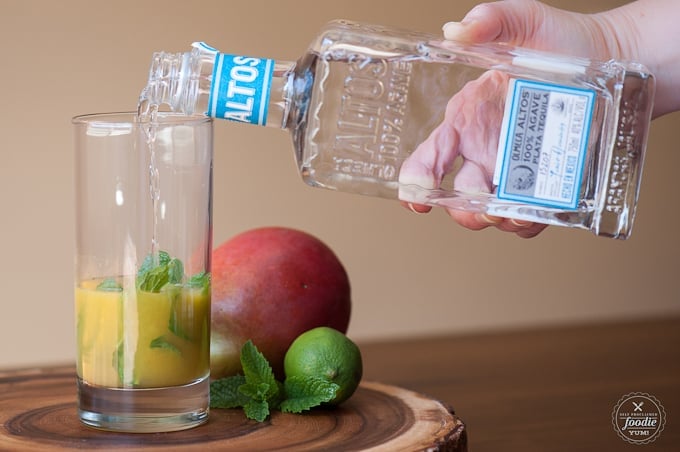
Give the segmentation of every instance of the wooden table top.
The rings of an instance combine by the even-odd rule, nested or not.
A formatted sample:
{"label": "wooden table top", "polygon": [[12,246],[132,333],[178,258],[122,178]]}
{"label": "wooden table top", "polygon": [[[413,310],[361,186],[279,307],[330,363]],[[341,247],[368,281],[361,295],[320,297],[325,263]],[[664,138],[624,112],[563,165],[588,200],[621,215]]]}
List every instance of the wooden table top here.
{"label": "wooden table top", "polygon": [[[518,331],[457,335],[383,342],[360,343],[364,361],[364,381],[381,383],[426,395],[452,408],[465,425],[470,452],[499,451],[680,451],[680,316],[662,319],[632,322],[543,328]],[[644,393],[664,407],[665,427],[652,443],[640,446],[630,444],[618,435],[612,422],[612,414],[619,403],[632,393]],[[0,371],[0,414],[5,415],[10,405],[3,407],[3,390],[7,399],[32,375],[50,375],[61,380],[59,392],[67,388],[69,402],[56,405],[59,409],[44,416],[74,417],[75,386],[73,366],[57,366],[34,369]],[[13,435],[24,420],[16,418],[0,424],[0,450],[4,450],[1,435]],[[217,413],[215,424],[230,414]],[[43,447],[32,450],[52,450],[46,442]],[[41,422],[38,417],[31,422]]]}
{"label": "wooden table top", "polygon": [[[455,336],[364,345],[365,377],[418,391],[449,404],[466,424],[470,452],[499,451],[680,451],[680,317],[655,320],[567,327],[555,327],[512,332]],[[633,392],[646,393],[656,398],[665,409],[667,421],[664,429],[655,441],[642,446],[629,444],[617,435],[612,422],[612,413],[619,400]]]}

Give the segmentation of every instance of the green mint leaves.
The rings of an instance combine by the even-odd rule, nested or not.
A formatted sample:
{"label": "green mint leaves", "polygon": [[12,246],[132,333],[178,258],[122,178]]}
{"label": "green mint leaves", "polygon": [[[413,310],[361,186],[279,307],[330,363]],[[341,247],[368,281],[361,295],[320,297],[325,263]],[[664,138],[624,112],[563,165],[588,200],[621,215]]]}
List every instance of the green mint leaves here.
{"label": "green mint leaves", "polygon": [[[203,328],[194,324],[193,310],[187,308],[196,290],[200,290],[203,295],[209,295],[211,282],[210,272],[202,271],[188,278],[184,273],[184,265],[180,259],[174,258],[164,251],[159,251],[155,256],[151,254],[147,255],[138,270],[136,276],[136,291],[156,293],[164,292],[159,296],[171,304],[170,317],[168,321],[168,331],[163,335],[156,337],[147,346],[152,349],[158,349],[181,355],[181,348],[182,340],[191,342],[201,340]],[[120,382],[125,385],[135,385],[134,377],[128,375],[126,381],[125,368],[133,363],[126,363],[126,348],[132,347],[126,343],[126,337],[119,333],[122,337],[113,353],[112,360],[112,366],[116,369]],[[123,285],[127,283],[127,278],[117,278],[110,277],[102,279],[96,287],[96,291],[113,292],[121,292],[120,298],[121,308],[127,303],[128,296],[125,292]],[[79,328],[83,321],[79,319]]]}
{"label": "green mint leaves", "polygon": [[[184,266],[181,260],[176,258],[172,258],[167,252],[161,250],[155,258],[153,254],[147,255],[137,273],[137,286],[139,290],[150,292],[158,293],[168,284],[173,285],[182,284],[185,278],[184,271]],[[201,288],[208,291],[210,287],[210,274],[203,271],[188,278],[186,285],[191,288]]]}
{"label": "green mint leaves", "polygon": [[[138,290],[147,292],[158,293],[168,285],[180,285],[185,284],[187,288],[196,289],[201,289],[205,292],[210,290],[211,277],[209,272],[202,271],[192,276],[185,279],[184,266],[181,260],[170,256],[166,251],[159,251],[157,255],[150,254],[146,256],[139,269],[136,276],[136,285]],[[110,277],[102,280],[96,287],[97,291],[119,292],[123,292],[123,287],[119,281],[115,278]]]}
{"label": "green mint leaves", "polygon": [[286,379],[284,386],[287,397],[280,405],[281,412],[299,413],[334,399],[339,386],[337,384],[320,378],[303,378],[294,376]]}
{"label": "green mint leaves", "polygon": [[210,288],[210,274],[203,271],[197,274],[192,276],[187,283],[188,286],[192,288],[201,288],[205,290]]}
{"label": "green mint leaves", "polygon": [[165,251],[159,251],[156,263],[153,255],[149,254],[142,263],[137,275],[137,284],[140,290],[151,292],[159,292],[167,284],[178,284],[182,282],[184,275],[183,263],[179,259],[173,258]]}
{"label": "green mint leaves", "polygon": [[243,345],[240,358],[244,374],[220,379],[211,382],[210,389],[210,408],[235,408],[242,407],[246,416],[261,423],[268,417],[272,409],[278,409],[283,412],[294,413],[300,413],[333,399],[339,387],[337,384],[318,378],[287,378],[283,384],[276,380],[270,365],[264,356],[250,340]]}
{"label": "green mint leaves", "polygon": [[123,287],[113,278],[105,278],[101,283],[97,285],[96,290],[102,291],[117,292],[123,292]]}
{"label": "green mint leaves", "polygon": [[169,341],[163,336],[161,336],[152,340],[150,344],[150,348],[158,348],[162,349],[169,350],[177,354],[181,355],[181,351],[173,344]]}
{"label": "green mint leaves", "polygon": [[213,408],[235,408],[242,407],[248,402],[249,397],[243,394],[239,390],[240,386],[245,384],[245,377],[242,375],[237,375],[232,377],[224,378],[211,382],[210,387],[210,406]]}
{"label": "green mint leaves", "polygon": [[258,351],[252,341],[247,341],[242,348],[240,357],[244,374],[225,378],[211,382],[210,390],[211,408],[231,408],[242,407],[247,417],[260,422],[264,421],[270,413],[270,405],[275,409],[278,405],[278,401],[281,391],[280,386],[276,380],[270,365],[262,353]]}

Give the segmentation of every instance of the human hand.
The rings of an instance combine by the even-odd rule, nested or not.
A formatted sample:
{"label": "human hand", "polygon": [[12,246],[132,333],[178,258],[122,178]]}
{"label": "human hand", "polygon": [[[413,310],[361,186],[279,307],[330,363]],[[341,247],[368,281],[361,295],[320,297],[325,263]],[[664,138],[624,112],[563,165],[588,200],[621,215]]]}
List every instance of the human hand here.
{"label": "human hand", "polygon": [[[493,189],[492,181],[495,169],[499,135],[504,112],[504,101],[506,97],[509,77],[505,72],[490,70],[481,75],[478,79],[469,82],[455,95],[448,102],[443,120],[406,160],[400,169],[400,198],[410,199],[407,187],[413,185],[429,189],[438,189],[446,175],[452,171],[460,159],[460,165],[455,174],[453,184],[456,191],[463,193],[491,193]],[[473,213],[447,207],[447,211],[454,220],[463,226],[473,230],[479,230],[489,226],[494,226],[504,231],[514,232],[523,237],[533,237],[544,229],[547,225],[492,216],[484,213]],[[402,200],[403,205],[418,213],[429,212],[432,207]]]}
{"label": "human hand", "polygon": [[[491,182],[495,166],[499,130],[502,120],[507,78],[498,72],[490,71],[475,81],[468,84],[452,98],[448,105],[444,121],[404,164],[400,178],[401,183],[415,183],[426,188],[437,188],[445,174],[450,171],[456,158],[461,157],[463,162],[454,180],[455,190],[466,192],[493,192]],[[606,21],[594,16],[559,10],[534,0],[507,0],[477,5],[459,22],[448,22],[443,28],[445,39],[468,43],[505,42],[519,46],[589,57],[601,58],[612,57],[615,44],[610,35],[604,32]],[[522,237],[533,237],[545,229],[547,225],[452,209],[446,209],[451,217],[462,226],[476,231],[491,226],[504,231],[513,232]],[[428,212],[431,207],[410,203],[402,203],[415,212]]]}
{"label": "human hand", "polygon": [[469,11],[461,22],[448,22],[443,27],[444,37],[449,40],[471,43],[505,42],[516,46],[602,60],[634,61],[643,64],[656,77],[656,94],[652,117],[657,118],[666,114],[680,110],[680,47],[668,44],[680,41],[680,29],[677,25],[677,20],[680,15],[680,0],[636,0],[613,9],[593,14],[583,14],[558,9],[544,4],[536,0],[504,0],[479,4]]}
{"label": "human hand", "polygon": [[[536,0],[505,0],[480,4],[470,10],[461,22],[450,22],[444,25],[443,30],[446,39],[469,43],[504,42],[517,46],[603,60],[614,59],[625,61],[634,61],[644,64],[656,77],[656,98],[652,115],[653,119],[680,109],[680,52],[679,47],[667,44],[680,40],[680,29],[677,25],[677,19],[680,12],[680,3],[676,0],[636,0],[614,9],[594,14],[583,14],[561,10],[544,4]],[[450,215],[461,225],[475,230],[493,226],[505,231],[515,232],[522,237],[533,237],[545,229],[544,225],[458,211],[449,210]],[[443,154],[444,160],[437,163],[438,168],[446,168],[452,166],[445,158],[458,158],[457,151],[450,151]],[[483,163],[480,168],[487,169],[485,165],[487,156],[482,155],[476,160],[464,155],[465,162]],[[415,204],[403,203],[416,212],[427,212],[431,207]],[[476,115],[478,120],[492,120],[493,113],[486,116],[481,108]],[[438,174],[425,175],[430,182],[440,179]],[[422,165],[419,173],[416,167],[415,177],[423,179]],[[430,164],[437,161],[438,155],[430,155]]]}
{"label": "human hand", "polygon": [[623,49],[615,30],[616,25],[627,25],[609,20],[609,16],[601,15],[583,14],[559,9],[547,5],[537,0],[505,0],[479,4],[471,9],[460,22],[448,22],[443,27],[444,38],[448,40],[471,43],[505,42],[516,46],[548,51],[569,55],[601,59],[626,58],[621,53]]}
{"label": "human hand", "polygon": [[[609,46],[602,34],[598,34],[599,27],[590,16],[556,9],[535,0],[506,0],[496,2],[479,4],[468,13],[461,22],[450,22],[444,25],[443,30],[446,39],[472,43],[495,42],[505,42],[518,46],[552,51],[579,56],[605,57],[609,52]],[[547,227],[542,224],[462,211],[448,210],[451,217],[461,225],[473,230],[478,230],[493,226],[503,231],[513,232],[522,237],[528,238],[536,236]]]}

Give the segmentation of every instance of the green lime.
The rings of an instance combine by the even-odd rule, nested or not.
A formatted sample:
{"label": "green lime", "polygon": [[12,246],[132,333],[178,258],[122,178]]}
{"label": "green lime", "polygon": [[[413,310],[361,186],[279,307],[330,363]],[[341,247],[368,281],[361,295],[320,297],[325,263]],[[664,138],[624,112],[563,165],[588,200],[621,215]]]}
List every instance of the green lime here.
{"label": "green lime", "polygon": [[334,405],[340,404],[351,396],[357,388],[362,376],[362,361],[360,351],[356,344],[341,332],[329,327],[318,327],[305,332],[296,338],[288,349],[284,358],[284,369],[286,377],[298,376],[303,378],[312,377],[322,378],[337,384],[339,388],[334,399],[327,403]]}

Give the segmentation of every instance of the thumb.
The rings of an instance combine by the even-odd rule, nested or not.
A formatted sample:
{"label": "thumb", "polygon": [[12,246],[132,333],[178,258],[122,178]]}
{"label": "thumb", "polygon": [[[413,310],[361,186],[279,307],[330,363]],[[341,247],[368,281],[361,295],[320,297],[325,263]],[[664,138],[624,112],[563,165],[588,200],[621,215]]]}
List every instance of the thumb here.
{"label": "thumb", "polygon": [[487,42],[507,42],[518,46],[531,45],[546,13],[546,6],[535,0],[507,0],[488,3],[481,3],[468,12],[461,22],[448,22],[443,27],[444,37],[449,40],[478,43]]}

